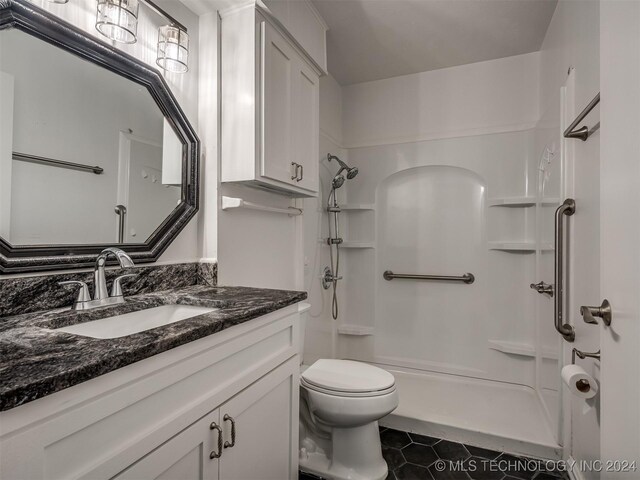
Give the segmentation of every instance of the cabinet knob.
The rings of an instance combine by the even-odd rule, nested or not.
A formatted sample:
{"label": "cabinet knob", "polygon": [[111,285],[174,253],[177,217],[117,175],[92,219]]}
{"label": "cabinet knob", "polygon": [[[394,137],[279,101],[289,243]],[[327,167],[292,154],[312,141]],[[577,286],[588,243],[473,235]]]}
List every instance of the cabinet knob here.
{"label": "cabinet knob", "polygon": [[210,459],[220,458],[222,453],[223,443],[222,441],[223,437],[223,433],[221,428],[213,421],[210,425],[210,430],[217,430],[217,451],[210,451]]}

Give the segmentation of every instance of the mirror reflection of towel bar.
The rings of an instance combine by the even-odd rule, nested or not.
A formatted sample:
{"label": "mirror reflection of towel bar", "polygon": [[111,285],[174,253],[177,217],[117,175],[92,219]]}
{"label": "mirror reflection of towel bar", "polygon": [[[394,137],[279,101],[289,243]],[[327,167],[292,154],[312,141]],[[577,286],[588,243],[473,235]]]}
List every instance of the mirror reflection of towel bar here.
{"label": "mirror reflection of towel bar", "polygon": [[389,270],[388,270],[383,273],[383,278],[388,281],[395,279],[427,280],[440,281],[449,281],[462,282],[466,284],[472,284],[475,280],[475,276],[469,272],[461,276],[428,275],[406,274],[396,274]]}
{"label": "mirror reflection of towel bar", "polygon": [[16,152],[12,152],[12,159],[14,160],[42,164],[55,166],[59,167],[91,172],[95,174],[102,174],[105,170],[101,167],[81,164],[60,160]]}

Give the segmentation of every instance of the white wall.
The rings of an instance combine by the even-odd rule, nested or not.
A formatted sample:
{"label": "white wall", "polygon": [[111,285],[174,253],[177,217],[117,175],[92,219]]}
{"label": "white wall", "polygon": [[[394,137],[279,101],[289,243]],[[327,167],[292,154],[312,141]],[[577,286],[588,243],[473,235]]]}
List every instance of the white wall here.
{"label": "white wall", "polygon": [[[601,299],[599,283],[600,271],[599,253],[600,248],[599,229],[600,135],[599,131],[586,142],[578,140],[566,140],[566,148],[564,152],[565,174],[564,196],[576,199],[576,213],[568,222],[570,233],[570,256],[566,319],[575,325],[576,339],[573,344],[564,343],[564,363],[570,362],[570,353],[572,346],[587,351],[598,351],[600,340],[600,328],[584,323],[579,314],[579,306],[600,304]],[[599,91],[599,16],[600,2],[590,0],[579,2],[561,0],[555,11],[540,52],[540,109],[543,114],[540,127],[559,139],[559,132],[568,126],[560,123],[560,90],[567,82],[569,68],[574,68],[568,91],[571,97],[566,100],[570,122]],[[564,432],[565,454],[580,460],[600,459],[599,430],[599,405],[595,401],[594,408],[586,409],[585,402],[568,395],[563,386],[565,423]],[[589,372],[599,379],[599,363],[588,359],[579,363]],[[539,319],[541,326],[551,335],[555,335],[549,324],[552,320],[547,310]],[[595,109],[584,122],[591,126],[599,121],[599,110]],[[597,478],[595,472],[584,472],[585,478]]]}
{"label": "white wall", "polygon": [[[320,165],[320,193],[318,198],[304,200],[304,288],[308,293],[308,300],[312,307],[309,312],[304,357],[305,363],[310,364],[319,358],[331,358],[336,356],[336,323],[331,317],[332,289],[325,290],[322,286],[320,276],[324,268],[330,265],[329,248],[325,240],[329,237],[328,222],[328,215],[326,211],[327,198],[331,188],[331,181],[338,169],[336,163],[326,161],[327,154],[332,153],[348,163],[348,151],[342,147],[342,89],[332,76],[328,75],[320,79],[320,145],[319,157]],[[341,280],[338,284],[338,298],[341,311],[345,312],[345,282]],[[342,254],[339,274],[344,275],[349,268],[347,259]],[[338,189],[338,198],[343,201],[345,188]]]}
{"label": "white wall", "polygon": [[343,110],[344,144],[348,148],[470,135],[481,133],[492,133],[532,128],[538,118],[538,53],[531,53],[502,59],[431,71],[348,86],[343,89]]}

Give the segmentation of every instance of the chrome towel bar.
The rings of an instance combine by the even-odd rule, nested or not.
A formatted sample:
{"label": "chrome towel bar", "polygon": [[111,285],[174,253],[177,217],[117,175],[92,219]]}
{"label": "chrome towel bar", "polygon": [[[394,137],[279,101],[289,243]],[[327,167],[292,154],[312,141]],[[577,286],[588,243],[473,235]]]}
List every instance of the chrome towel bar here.
{"label": "chrome towel bar", "polygon": [[589,136],[599,129],[600,125],[599,121],[591,130],[586,126],[576,129],[577,125],[591,112],[600,101],[600,92],[594,98],[567,128],[563,134],[565,138],[580,138],[583,142],[587,140]]}
{"label": "chrome towel bar", "polygon": [[440,281],[451,281],[462,282],[468,284],[474,283],[475,279],[474,275],[470,273],[466,273],[461,276],[428,275],[404,274],[396,274],[389,270],[388,270],[383,273],[383,278],[388,281],[395,279],[427,280]]}
{"label": "chrome towel bar", "polygon": [[566,199],[557,209],[555,213],[555,266],[554,270],[555,276],[554,320],[554,324],[556,329],[563,337],[567,341],[572,343],[575,339],[575,332],[573,327],[569,324],[564,323],[563,307],[564,281],[564,216],[572,216],[575,212],[575,201],[572,199]]}

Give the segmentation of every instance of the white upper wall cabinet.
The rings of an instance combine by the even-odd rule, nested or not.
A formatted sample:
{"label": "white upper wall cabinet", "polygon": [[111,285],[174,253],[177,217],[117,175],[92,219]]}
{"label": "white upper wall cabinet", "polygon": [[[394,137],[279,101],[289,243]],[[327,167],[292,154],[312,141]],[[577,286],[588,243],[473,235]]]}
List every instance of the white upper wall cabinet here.
{"label": "white upper wall cabinet", "polygon": [[[316,196],[318,191],[319,113],[319,76],[324,72],[311,56],[272,13],[251,3],[245,6],[221,13],[221,91],[222,95],[221,182],[236,182],[271,189],[294,196]],[[284,8],[277,2],[278,9]]]}
{"label": "white upper wall cabinet", "polygon": [[272,14],[291,34],[295,40],[299,45],[322,72],[323,74],[327,74],[326,33],[328,27],[310,0],[263,0],[263,2]]}

